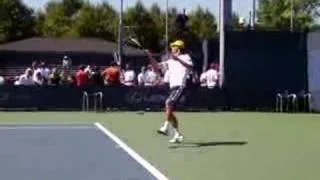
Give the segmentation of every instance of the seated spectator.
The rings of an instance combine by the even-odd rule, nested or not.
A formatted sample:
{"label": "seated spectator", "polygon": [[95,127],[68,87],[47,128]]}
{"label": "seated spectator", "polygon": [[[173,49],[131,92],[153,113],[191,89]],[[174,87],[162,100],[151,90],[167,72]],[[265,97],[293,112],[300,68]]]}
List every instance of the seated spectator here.
{"label": "seated spectator", "polygon": [[38,67],[38,61],[33,61],[31,65],[31,68],[34,72]]}
{"label": "seated spectator", "polygon": [[208,70],[206,71],[205,76],[206,81],[207,85],[207,88],[212,89],[216,87],[217,86],[218,76],[218,71],[215,69],[217,68],[215,64],[213,63],[211,63]]}
{"label": "seated spectator", "polygon": [[83,86],[88,84],[89,80],[89,76],[88,71],[85,70],[89,68],[87,68],[83,65],[82,64],[79,68],[79,69],[76,74],[76,85],[79,87]]}
{"label": "seated spectator", "polygon": [[46,66],[45,62],[41,62],[39,66],[34,70],[34,72],[33,77],[35,82],[37,78],[37,76],[39,76],[38,74],[39,72],[43,80],[43,83],[47,82],[49,78],[50,74],[50,69]]}
{"label": "seated spectator", "polygon": [[120,68],[117,64],[116,62],[112,62],[110,67],[106,68],[102,74],[102,75],[104,79],[105,84],[112,85],[119,85],[121,84],[120,79],[121,72]]}
{"label": "seated spectator", "polygon": [[39,72],[35,72],[37,73],[33,76],[36,76],[33,78],[33,82],[34,81],[36,85],[44,85],[44,79],[41,72],[37,71]]}
{"label": "seated spectator", "polygon": [[206,76],[206,71],[203,71],[200,76],[200,87],[204,88],[207,87]]}
{"label": "seated spectator", "polygon": [[145,75],[146,69],[144,65],[143,67],[142,65],[141,70],[137,77],[138,83],[139,86],[143,86],[145,82]]}
{"label": "seated spectator", "polygon": [[49,84],[52,85],[59,85],[61,82],[61,80],[59,72],[57,68],[54,68],[52,71],[52,72],[49,77]]}
{"label": "seated spectator", "polygon": [[19,78],[15,83],[15,85],[22,85],[24,86],[35,85],[35,83],[32,76],[33,76],[33,73],[31,68],[28,68],[23,75],[19,76]]}
{"label": "seated spectator", "polygon": [[73,80],[69,73],[67,71],[63,70],[60,74],[61,82],[60,84],[64,85],[68,85],[73,84]]}
{"label": "seated spectator", "polygon": [[123,78],[123,84],[127,86],[133,86],[135,85],[135,81],[136,75],[134,71],[129,64],[126,64],[125,70],[123,76],[124,80]]}
{"label": "seated spectator", "polygon": [[145,74],[145,84],[143,85],[148,86],[154,86],[158,84],[159,82],[159,75],[156,73],[151,65],[148,65],[147,70]]}

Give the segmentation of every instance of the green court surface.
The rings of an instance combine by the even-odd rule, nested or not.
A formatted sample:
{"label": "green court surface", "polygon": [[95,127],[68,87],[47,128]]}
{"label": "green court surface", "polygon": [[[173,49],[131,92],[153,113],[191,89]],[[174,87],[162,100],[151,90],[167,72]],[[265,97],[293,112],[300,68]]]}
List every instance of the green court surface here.
{"label": "green court surface", "polygon": [[0,112],[0,120],[1,124],[58,123],[87,123],[100,122],[114,133],[137,152],[172,180],[315,180],[320,178],[320,115],[314,114],[284,114],[262,113],[176,113],[180,119],[181,130],[185,137],[185,143],[178,145],[172,145],[168,144],[169,137],[159,136],[156,131],[162,123],[163,113],[146,113],[142,115],[127,112],[107,113],[57,112]]}

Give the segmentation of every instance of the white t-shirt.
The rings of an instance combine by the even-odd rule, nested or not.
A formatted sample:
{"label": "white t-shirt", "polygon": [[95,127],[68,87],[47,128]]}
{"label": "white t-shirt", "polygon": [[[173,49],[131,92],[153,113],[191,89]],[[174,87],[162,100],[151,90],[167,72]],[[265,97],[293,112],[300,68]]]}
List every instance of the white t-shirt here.
{"label": "white t-shirt", "polygon": [[137,77],[138,83],[139,85],[143,85],[145,82],[145,76],[144,78],[145,74],[146,73],[140,72]]}
{"label": "white t-shirt", "polygon": [[153,71],[149,70],[147,70],[145,74],[145,78],[144,81],[145,79],[145,84],[143,85],[148,86],[153,86],[156,81],[157,81],[158,77],[157,73]]}
{"label": "white t-shirt", "polygon": [[135,72],[132,70],[127,70],[129,71],[125,71],[123,77],[124,75],[123,79],[124,77],[124,85],[129,86],[135,85],[134,84],[135,76]]}
{"label": "white t-shirt", "polygon": [[[178,61],[173,59],[168,59],[168,60],[163,63],[165,63],[167,64],[168,70],[169,84],[170,88],[178,86],[184,86],[186,85],[186,81],[190,72],[190,69]],[[183,55],[179,55],[178,58],[190,66],[193,66],[193,63],[190,56],[187,54],[181,54]]]}
{"label": "white t-shirt", "polygon": [[36,80],[37,78],[36,77],[37,73],[40,73],[43,78],[48,79],[49,79],[50,71],[48,68],[38,68],[34,71],[33,75],[33,79]]}
{"label": "white t-shirt", "polygon": [[31,75],[31,77],[27,77],[27,76],[28,75],[24,74],[20,76],[18,81],[17,84],[18,85],[34,85],[35,83],[32,77]]}
{"label": "white t-shirt", "polygon": [[206,73],[207,72],[203,72],[202,74],[201,72],[200,79],[200,86],[202,87],[206,87],[207,86]]}
{"label": "white t-shirt", "polygon": [[210,69],[205,73],[206,75],[206,80],[208,89],[209,88],[214,88],[217,84],[218,76],[218,72],[214,69]]}

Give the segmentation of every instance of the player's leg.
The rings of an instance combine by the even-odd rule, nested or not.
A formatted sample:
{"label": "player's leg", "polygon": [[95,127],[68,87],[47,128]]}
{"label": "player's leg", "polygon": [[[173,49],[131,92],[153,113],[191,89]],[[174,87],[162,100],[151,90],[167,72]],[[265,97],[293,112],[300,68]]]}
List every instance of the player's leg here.
{"label": "player's leg", "polygon": [[181,134],[179,130],[178,124],[178,120],[173,111],[174,110],[175,102],[171,103],[168,107],[168,108],[170,116],[170,123],[172,127],[173,137],[170,141],[172,143],[179,143],[183,140],[183,136]]}
{"label": "player's leg", "polygon": [[168,135],[169,131],[170,130],[172,125],[171,120],[172,122],[171,118],[172,120],[172,114],[168,108],[168,104],[167,106],[169,99],[169,97],[166,101],[165,110],[165,121],[161,128],[158,131],[159,134]]}
{"label": "player's leg", "polygon": [[178,124],[178,120],[174,113],[174,110],[176,105],[179,101],[183,93],[184,89],[183,87],[178,87],[173,91],[172,95],[166,105],[167,105],[167,108],[170,119],[169,119],[172,126],[172,130],[174,135],[173,134],[173,138],[169,141],[172,143],[178,143],[182,141],[183,139],[183,137],[179,131]]}
{"label": "player's leg", "polygon": [[163,125],[158,131],[159,134],[168,135],[170,128],[171,130],[172,125],[172,121],[175,121],[175,116],[173,116],[172,109],[171,107],[172,101],[176,93],[176,88],[172,88],[174,89],[170,89],[169,95],[165,103],[165,121]]}

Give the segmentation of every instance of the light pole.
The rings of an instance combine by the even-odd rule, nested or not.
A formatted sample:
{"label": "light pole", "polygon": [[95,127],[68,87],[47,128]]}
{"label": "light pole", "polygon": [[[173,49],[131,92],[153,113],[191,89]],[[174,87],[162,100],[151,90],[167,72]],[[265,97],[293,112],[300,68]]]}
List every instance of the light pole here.
{"label": "light pole", "polygon": [[253,2],[252,7],[252,29],[255,29],[256,17],[256,0],[253,0],[252,4]]}
{"label": "light pole", "polygon": [[224,0],[220,0],[220,19],[219,32],[220,36],[219,51],[219,73],[220,71],[219,80],[219,85],[220,89],[223,85],[224,83],[224,68],[225,50],[225,6]]}
{"label": "light pole", "polygon": [[120,67],[122,63],[123,58],[122,60],[123,54],[123,0],[120,0],[120,8],[119,23],[119,31],[118,29],[119,33],[118,48],[119,59],[119,63]]}
{"label": "light pole", "polygon": [[169,0],[166,0],[166,18],[165,22],[166,20],[165,25],[165,50],[166,56],[168,56],[168,52],[169,50],[168,51],[169,41],[169,36],[168,38],[169,34],[168,36],[169,26],[168,22],[169,20]]}

